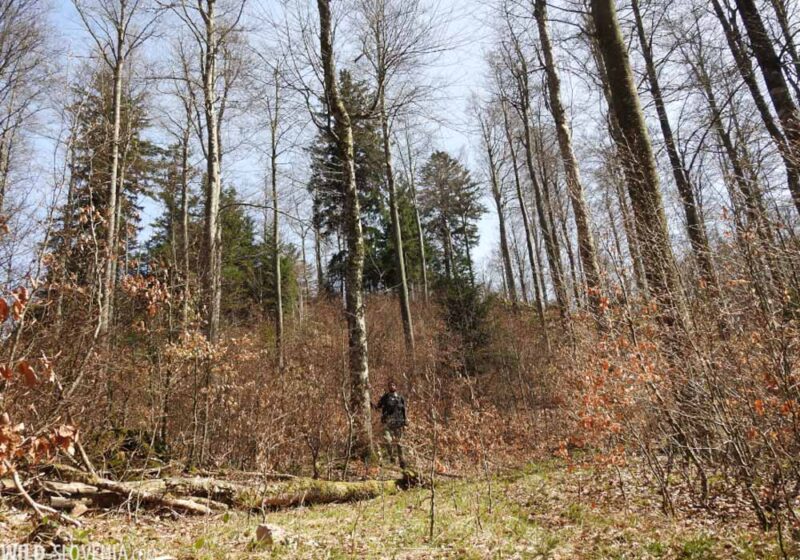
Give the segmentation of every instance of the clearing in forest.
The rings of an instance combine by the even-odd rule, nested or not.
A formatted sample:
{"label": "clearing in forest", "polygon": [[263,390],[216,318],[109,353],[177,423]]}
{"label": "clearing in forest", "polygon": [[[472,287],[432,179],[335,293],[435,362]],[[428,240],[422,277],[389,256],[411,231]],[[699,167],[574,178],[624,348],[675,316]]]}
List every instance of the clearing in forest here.
{"label": "clearing in forest", "polygon": [[[616,477],[600,477],[594,470],[569,468],[559,463],[538,464],[489,479],[441,480],[436,484],[433,535],[431,539],[431,489],[418,488],[361,502],[293,508],[264,514],[235,512],[196,517],[118,512],[84,516],[82,529],[62,529],[61,540],[79,549],[90,544],[123,545],[127,551],[146,550],[178,559],[337,558],[522,558],[603,559],[607,558],[742,559],[798,557],[799,550],[781,549],[777,533],[761,533],[751,518],[738,515],[736,504],[721,505],[713,512],[684,508],[679,516],[671,519],[659,513],[656,498],[628,479],[621,488]],[[7,509],[0,514],[0,541],[17,543],[32,527],[21,515]],[[263,521],[286,530],[287,540],[273,546],[256,543],[255,530]]]}

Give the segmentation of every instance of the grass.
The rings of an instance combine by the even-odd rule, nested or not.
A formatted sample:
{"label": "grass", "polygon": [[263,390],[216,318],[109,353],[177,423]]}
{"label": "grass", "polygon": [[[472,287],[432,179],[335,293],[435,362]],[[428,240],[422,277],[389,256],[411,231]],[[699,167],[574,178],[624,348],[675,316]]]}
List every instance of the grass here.
{"label": "grass", "polygon": [[[623,501],[610,485],[605,495],[585,490],[592,473],[572,471],[551,463],[533,465],[521,471],[492,479],[491,488],[485,480],[443,482],[437,486],[433,532],[430,525],[430,491],[419,488],[358,503],[299,508],[269,513],[265,517],[236,512],[202,519],[161,517],[143,513],[129,517],[117,514],[86,518],[86,528],[72,533],[76,541],[124,545],[132,550],[146,548],[184,560],[295,558],[345,559],[362,558],[412,559],[435,558],[472,559],[508,558],[531,559],[663,559],[689,560],[781,558],[774,535],[760,533],[746,520],[736,523],[714,524],[696,517],[674,520],[660,515],[656,509]],[[255,529],[262,520],[283,527],[292,537],[290,543],[269,548],[254,542]],[[0,543],[5,541],[4,531],[0,527]]]}

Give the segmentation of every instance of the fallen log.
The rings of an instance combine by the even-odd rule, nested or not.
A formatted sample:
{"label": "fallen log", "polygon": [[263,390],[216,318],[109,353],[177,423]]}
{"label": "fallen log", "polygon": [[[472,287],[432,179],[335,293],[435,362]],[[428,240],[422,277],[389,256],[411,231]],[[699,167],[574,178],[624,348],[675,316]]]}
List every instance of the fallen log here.
{"label": "fallen log", "polygon": [[46,492],[61,495],[75,495],[79,496],[86,495],[95,495],[98,491],[98,487],[77,482],[43,481],[42,483],[42,487]]}
{"label": "fallen log", "polygon": [[382,496],[392,495],[422,483],[418,473],[408,469],[403,471],[401,478],[390,480],[371,480],[350,482],[330,481],[306,478],[298,478],[289,482],[264,486],[260,487],[256,496],[261,502],[257,505],[253,503],[251,495],[249,501],[240,496],[243,507],[256,508],[276,509],[309,505],[352,502],[372,499]]}
{"label": "fallen log", "polygon": [[205,498],[231,506],[237,506],[241,496],[246,495],[252,490],[251,486],[205,477],[182,478],[178,477],[163,479],[166,492],[175,495],[186,495]]}
{"label": "fallen log", "polygon": [[312,479],[298,479],[288,483],[277,485],[270,485],[262,490],[256,495],[261,500],[257,507],[253,502],[248,503],[252,509],[261,508],[274,509],[310,505],[337,503],[345,503],[372,499],[384,495],[394,495],[401,489],[397,480],[380,481],[375,480],[352,482],[325,481]]}
{"label": "fallen log", "polygon": [[77,498],[113,494],[140,506],[167,508],[189,514],[208,514],[231,507],[246,510],[277,509],[309,505],[354,502],[394,494],[411,486],[420,484],[420,479],[413,471],[405,470],[400,478],[392,480],[372,480],[345,482],[296,477],[288,480],[263,482],[257,485],[249,485],[205,477],[150,479],[137,481],[117,482],[66,465],[53,465],[51,471],[65,481],[43,481],[41,486],[45,493],[52,495],[56,494],[65,508]]}
{"label": "fallen log", "polygon": [[52,496],[50,499],[50,506],[57,510],[73,510],[78,504],[82,504],[88,507],[91,503],[90,498],[68,498],[60,496]]}
{"label": "fallen log", "polygon": [[[64,465],[58,465],[56,470],[60,475],[70,478],[70,482],[76,482],[86,485],[95,487],[99,490],[106,490],[120,495],[135,503],[147,506],[172,509],[181,513],[210,515],[215,511],[208,505],[192,500],[180,498],[174,498],[149,486],[142,484],[138,485],[113,481]],[[158,482],[160,479],[152,479]],[[149,483],[152,481],[143,481]]]}

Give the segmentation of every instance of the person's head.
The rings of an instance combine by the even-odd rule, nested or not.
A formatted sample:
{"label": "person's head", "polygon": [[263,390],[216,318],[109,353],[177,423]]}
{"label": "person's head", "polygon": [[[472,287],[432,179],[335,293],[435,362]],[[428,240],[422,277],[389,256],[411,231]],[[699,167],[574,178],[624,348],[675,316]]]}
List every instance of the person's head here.
{"label": "person's head", "polygon": [[391,378],[388,382],[387,386],[388,392],[396,392],[397,388],[396,383]]}

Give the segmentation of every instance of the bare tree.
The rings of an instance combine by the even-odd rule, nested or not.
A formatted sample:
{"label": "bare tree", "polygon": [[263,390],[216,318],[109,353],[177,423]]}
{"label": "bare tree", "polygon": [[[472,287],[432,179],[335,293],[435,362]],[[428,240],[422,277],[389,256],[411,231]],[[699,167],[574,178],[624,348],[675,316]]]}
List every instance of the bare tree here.
{"label": "bare tree", "polygon": [[362,54],[368,62],[375,81],[376,95],[373,106],[381,127],[385,176],[389,199],[389,209],[396,266],[399,279],[398,293],[407,351],[413,358],[414,348],[414,332],[410,308],[408,284],[399,214],[399,205],[395,174],[393,163],[391,122],[394,116],[413,104],[418,103],[425,90],[417,79],[413,80],[422,63],[442,49],[438,39],[440,34],[434,23],[442,15],[427,12],[421,0],[359,0],[357,12]]}
{"label": "bare tree", "polygon": [[541,183],[537,174],[534,159],[534,141],[531,129],[531,91],[529,83],[530,73],[527,55],[524,51],[522,41],[515,28],[514,16],[504,4],[503,16],[508,38],[502,41],[503,61],[512,77],[515,90],[515,96],[506,95],[507,100],[517,111],[522,129],[522,142],[524,149],[524,158],[535,200],[536,209],[542,234],[554,291],[561,316],[565,319],[569,316],[569,305],[564,278],[558,239],[549,212],[548,194],[542,190],[548,187]]}
{"label": "bare tree", "polygon": [[[762,74],[769,95],[782,127],[789,153],[789,158],[796,174],[800,161],[800,110],[795,102],[789,89],[780,58],[775,51],[760,11],[753,0],[736,0],[736,5],[749,38],[752,50]],[[790,182],[791,192],[795,205],[800,213],[800,185]]]}
{"label": "bare tree", "polygon": [[363,288],[363,270],[365,253],[355,173],[353,135],[351,119],[338,88],[332,36],[332,18],[329,0],[318,0],[320,54],[327,105],[333,118],[332,134],[335,139],[344,170],[344,206],[347,249],[346,278],[346,312],[349,336],[350,410],[354,423],[352,447],[355,453],[370,460],[375,454],[372,437],[367,335]]}
{"label": "bare tree", "polygon": [[123,73],[131,54],[149,38],[156,19],[149,8],[147,0],[72,0],[81,19],[96,45],[99,55],[111,70],[113,80],[111,138],[111,163],[106,220],[106,256],[104,268],[98,329],[100,335],[106,335],[110,324],[117,259],[117,224],[119,197],[120,145],[122,90]]}
{"label": "bare tree", "polygon": [[711,0],[713,10],[720,23],[737,69],[750,94],[767,131],[780,152],[786,170],[787,182],[790,192],[794,193],[800,190],[800,164],[795,159],[785,136],[776,122],[760,89],[751,58],[748,53],[736,21],[735,17],[729,17],[719,0]]}
{"label": "bare tree", "polygon": [[487,109],[476,108],[476,116],[480,128],[481,136],[488,162],[491,193],[494,200],[497,214],[504,279],[506,290],[512,302],[516,305],[517,301],[516,286],[512,266],[506,229],[505,206],[501,190],[501,180],[499,174],[500,163],[499,159],[501,147],[497,137],[497,131],[496,114],[492,114],[490,105]]}
{"label": "bare tree", "polygon": [[660,184],[654,153],[640,103],[630,64],[626,45],[617,20],[615,0],[591,0],[591,10],[599,53],[602,57],[609,86],[611,108],[620,131],[619,148],[628,152],[630,156],[622,159],[628,166],[626,176],[633,209],[637,239],[649,241],[641,246],[644,269],[651,292],[665,308],[667,321],[680,318],[682,314],[682,302],[675,261],[670,242],[660,189]]}
{"label": "bare tree", "polygon": [[273,87],[272,96],[268,98],[266,107],[269,123],[270,142],[269,147],[271,202],[273,207],[272,226],[272,255],[273,263],[275,310],[275,345],[278,366],[282,371],[285,362],[284,351],[284,319],[282,285],[279,216],[278,177],[278,168],[279,146],[283,130],[280,126],[280,120],[282,111],[281,78],[280,70],[277,66],[273,71]]}
{"label": "bare tree", "polygon": [[733,135],[728,121],[735,119],[735,111],[725,111],[725,103],[721,102],[713,84],[715,79],[709,66],[709,57],[701,33],[697,30],[691,40],[680,48],[684,62],[691,72],[695,83],[704,98],[711,127],[715,134],[722,153],[722,165],[732,207],[737,241],[747,262],[751,276],[756,279],[754,286],[763,310],[769,314],[776,292],[782,290],[781,266],[776,259],[773,227],[769,218],[758,174],[754,168],[745,142],[738,142]]}
{"label": "bare tree", "polygon": [[180,168],[179,219],[179,249],[175,265],[180,270],[181,290],[181,303],[180,324],[185,333],[189,327],[189,320],[191,304],[191,285],[192,269],[190,260],[189,218],[190,182],[193,172],[190,162],[192,134],[198,130],[197,117],[197,89],[192,77],[189,55],[183,42],[179,41],[176,44],[176,69],[169,75],[170,89],[168,93],[179,105],[180,111],[174,114],[171,107],[164,112],[166,126],[175,139],[179,147]]}
{"label": "bare tree", "polygon": [[[567,188],[572,205],[577,233],[579,252],[588,290],[589,299],[593,313],[599,321],[604,313],[600,305],[602,292],[601,279],[593,235],[578,164],[572,145],[572,134],[561,98],[560,87],[560,80],[554,57],[548,29],[548,21],[546,0],[534,0],[534,13],[539,33],[539,40],[544,58],[544,65],[547,83],[549,107],[555,121],[557,137],[566,178]],[[567,238],[565,243],[570,244]]]}
{"label": "bare tree", "polygon": [[680,157],[659,81],[652,45],[652,37],[648,39],[644,26],[639,0],[632,0],[632,4],[638,38],[642,51],[650,92],[653,98],[673,175],[681,200],[686,218],[688,236],[702,279],[716,287],[716,276],[713,265],[704,222],[700,214],[690,176]]}
{"label": "bare tree", "polygon": [[217,0],[201,0],[196,3],[180,0],[172,9],[184,23],[196,43],[198,67],[202,95],[200,116],[203,121],[197,123],[198,131],[204,134],[203,144],[206,163],[205,175],[204,268],[202,275],[205,307],[206,338],[213,344],[218,343],[220,326],[222,247],[219,219],[221,190],[221,161],[222,155],[220,126],[223,120],[229,93],[237,71],[221,72],[218,65],[229,62],[230,45],[234,40],[245,5],[247,0],[236,0],[222,4]]}
{"label": "bare tree", "polygon": [[510,156],[519,210],[522,217],[526,246],[531,267],[531,274],[533,285],[533,295],[536,308],[542,327],[542,332],[549,347],[549,341],[545,312],[546,290],[544,283],[540,281],[541,265],[536,248],[533,229],[535,225],[530,222],[527,206],[523,192],[519,169],[516,146],[512,126],[505,96],[501,95],[500,102],[507,147]]}
{"label": "bare tree", "polygon": [[47,36],[45,3],[39,0],[20,0],[13,2],[7,2],[0,6],[0,214],[4,213],[6,198],[11,181],[12,161],[20,144],[23,127],[37,111],[37,100],[48,86]]}

